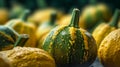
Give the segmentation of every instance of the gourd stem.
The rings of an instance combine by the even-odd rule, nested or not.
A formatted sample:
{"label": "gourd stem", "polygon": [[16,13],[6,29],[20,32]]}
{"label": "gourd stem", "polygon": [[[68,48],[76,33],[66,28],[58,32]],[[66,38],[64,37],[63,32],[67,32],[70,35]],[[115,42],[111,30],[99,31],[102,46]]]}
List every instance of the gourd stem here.
{"label": "gourd stem", "polygon": [[79,28],[79,20],[80,10],[76,8],[74,9],[73,9],[71,21],[69,25],[71,27]]}
{"label": "gourd stem", "polygon": [[27,34],[20,34],[18,37],[17,41],[15,42],[14,47],[19,46],[23,47],[28,39],[29,39],[29,35]]}
{"label": "gourd stem", "polygon": [[26,21],[28,16],[29,16],[30,12],[29,10],[25,10],[21,17],[22,20],[25,21]]}
{"label": "gourd stem", "polygon": [[51,25],[54,25],[55,21],[56,21],[57,15],[56,11],[53,11],[50,16],[50,21],[49,21]]}
{"label": "gourd stem", "polygon": [[112,26],[117,27],[120,16],[120,10],[118,9],[116,9],[111,21],[110,21],[109,25]]}

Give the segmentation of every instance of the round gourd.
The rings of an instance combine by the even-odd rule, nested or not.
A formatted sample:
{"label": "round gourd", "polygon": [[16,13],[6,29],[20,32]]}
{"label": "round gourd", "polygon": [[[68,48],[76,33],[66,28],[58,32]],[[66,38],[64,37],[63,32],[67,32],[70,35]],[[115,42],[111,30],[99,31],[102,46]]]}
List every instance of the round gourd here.
{"label": "round gourd", "polygon": [[118,22],[119,20],[120,12],[117,8],[112,19],[109,23],[102,23],[97,26],[93,31],[92,34],[96,41],[97,45],[98,48],[101,42],[105,37],[106,36],[112,31],[118,28]]}
{"label": "round gourd", "polygon": [[57,65],[61,67],[67,67],[65,66],[72,67],[76,67],[78,65],[80,67],[87,67],[95,60],[97,53],[97,49],[96,44],[94,38],[91,36],[92,35],[83,29],[79,28],[78,24],[79,22],[79,11],[78,9],[74,9],[72,15],[71,23],[69,25],[65,26],[64,25],[62,26],[58,26],[51,31],[48,35],[43,44],[42,48],[51,54],[52,56],[55,60]]}
{"label": "round gourd", "polygon": [[98,57],[100,60],[104,67],[120,67],[120,29],[116,29],[118,30],[115,30],[108,34],[101,43],[99,47],[98,53]]}
{"label": "round gourd", "polygon": [[37,48],[27,47],[16,47],[11,50],[4,51],[0,52],[0,54],[4,55],[5,57],[6,55],[7,60],[8,58],[10,62],[13,66],[14,67],[55,67],[55,62],[53,58],[45,51],[41,49]]}
{"label": "round gourd", "polygon": [[36,32],[36,28],[35,25],[34,25],[30,23],[28,23],[25,21],[27,16],[29,12],[29,11],[26,10],[24,13],[24,16],[23,14],[22,19],[16,19],[10,20],[7,24],[6,22],[5,26],[8,26],[12,28],[17,32],[20,34],[29,34],[30,37],[24,46],[29,47],[36,47],[36,42],[37,40],[35,32]]}
{"label": "round gourd", "polygon": [[[87,28],[85,29],[89,30],[97,24],[97,22],[99,22],[101,20],[105,20],[105,22],[108,22],[110,19],[112,15],[111,11],[107,5],[103,3],[96,3],[96,0],[95,0],[89,4],[91,4],[92,5],[87,5],[87,6],[83,8],[81,15],[81,19],[82,21],[80,25],[82,24],[86,26],[83,28]],[[93,0],[89,0],[91,1]],[[95,1],[95,2],[94,3],[94,1]]]}
{"label": "round gourd", "polygon": [[56,12],[52,12],[51,15],[51,17],[49,21],[47,22],[45,22],[39,26],[36,32],[36,34],[38,42],[37,44],[39,48],[41,48],[41,44],[42,44],[47,35],[51,30],[52,29],[56,26],[56,22],[55,24],[56,20],[57,14]]}

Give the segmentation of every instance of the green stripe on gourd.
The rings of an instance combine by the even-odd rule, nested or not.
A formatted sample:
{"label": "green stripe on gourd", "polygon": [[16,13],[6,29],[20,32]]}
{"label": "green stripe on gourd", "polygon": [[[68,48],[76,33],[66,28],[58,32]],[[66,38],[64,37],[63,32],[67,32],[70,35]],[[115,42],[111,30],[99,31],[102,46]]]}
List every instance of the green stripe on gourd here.
{"label": "green stripe on gourd", "polygon": [[[16,43],[17,40],[19,42],[19,46],[25,45],[23,43],[25,43],[25,41],[27,40],[28,36],[27,35],[23,35],[23,34],[22,35],[19,35],[18,33],[11,28],[6,26],[0,26],[0,52],[1,50],[8,50],[8,49],[12,49],[13,47],[18,45],[18,43]],[[22,41],[23,43],[19,42],[19,41]],[[20,45],[20,44],[22,44]],[[25,39],[26,39],[26,40]]]}

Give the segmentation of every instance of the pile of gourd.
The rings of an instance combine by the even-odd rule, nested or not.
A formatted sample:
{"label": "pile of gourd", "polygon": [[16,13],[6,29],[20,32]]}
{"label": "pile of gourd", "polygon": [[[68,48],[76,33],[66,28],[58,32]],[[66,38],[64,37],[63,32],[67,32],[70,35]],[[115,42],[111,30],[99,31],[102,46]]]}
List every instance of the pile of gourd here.
{"label": "pile of gourd", "polygon": [[120,67],[120,38],[120,28],[119,30],[120,24],[120,10],[118,9],[114,10],[114,14],[112,14],[110,9],[109,8],[106,4],[101,3],[99,4],[95,4],[90,6],[86,6],[80,13],[80,10],[76,8],[73,9],[72,14],[65,14],[61,11],[52,8],[40,10],[37,11],[31,15],[29,10],[24,10],[18,19],[16,18],[8,20],[8,17],[1,17],[0,18],[4,18],[5,21],[0,20],[0,67],[6,67],[4,66],[11,67],[62,67],[89,67],[95,60],[97,56],[104,67]]}

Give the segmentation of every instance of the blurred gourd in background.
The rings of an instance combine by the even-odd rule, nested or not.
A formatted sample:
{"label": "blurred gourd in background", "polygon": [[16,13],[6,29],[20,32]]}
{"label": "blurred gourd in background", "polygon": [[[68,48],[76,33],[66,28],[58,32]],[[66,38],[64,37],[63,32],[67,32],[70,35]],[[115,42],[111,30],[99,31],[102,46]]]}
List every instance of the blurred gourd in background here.
{"label": "blurred gourd in background", "polygon": [[56,11],[58,16],[57,17],[56,19],[58,20],[62,17],[63,13],[62,11],[59,11],[53,8],[45,8],[47,9],[43,9],[37,10],[30,16],[28,20],[31,22],[33,22],[37,27],[44,22],[49,20],[50,18],[50,16],[51,12]]}
{"label": "blurred gourd in background", "polygon": [[50,16],[50,17],[49,21],[47,21],[41,24],[38,28],[36,32],[37,39],[38,41],[37,45],[40,49],[43,42],[47,35],[51,30],[52,29],[56,26],[56,24],[57,12],[55,11],[53,11]]}
{"label": "blurred gourd in background", "polygon": [[84,7],[82,10],[81,16],[81,20],[82,20],[80,25],[83,24],[84,24],[85,27],[84,28],[88,30],[90,30],[101,20],[105,20],[103,21],[107,22],[111,19],[112,13],[110,9],[111,8],[106,5],[108,4],[103,3],[99,3],[95,2],[98,0],[90,0],[90,4]]}
{"label": "blurred gourd in background", "polygon": [[7,8],[6,9],[4,0],[0,0],[0,25],[2,25],[6,23],[9,19],[9,12]]}
{"label": "blurred gourd in background", "polygon": [[110,22],[109,20],[109,24],[108,22],[106,23],[107,22],[102,22],[96,27],[92,33],[92,34],[96,41],[97,45],[98,48],[100,44],[105,37],[112,31],[118,28],[118,26],[120,15],[120,10],[118,9],[116,9],[112,18]]}
{"label": "blurred gourd in background", "polygon": [[27,19],[30,12],[29,10],[25,10],[21,15],[21,18],[13,19],[12,19],[5,24],[5,26],[8,26],[12,28],[17,32],[20,34],[29,34],[30,36],[30,37],[25,45],[25,46],[30,47],[36,47],[36,42],[37,40],[35,32],[36,32],[36,26],[31,23],[27,22],[26,19]]}

